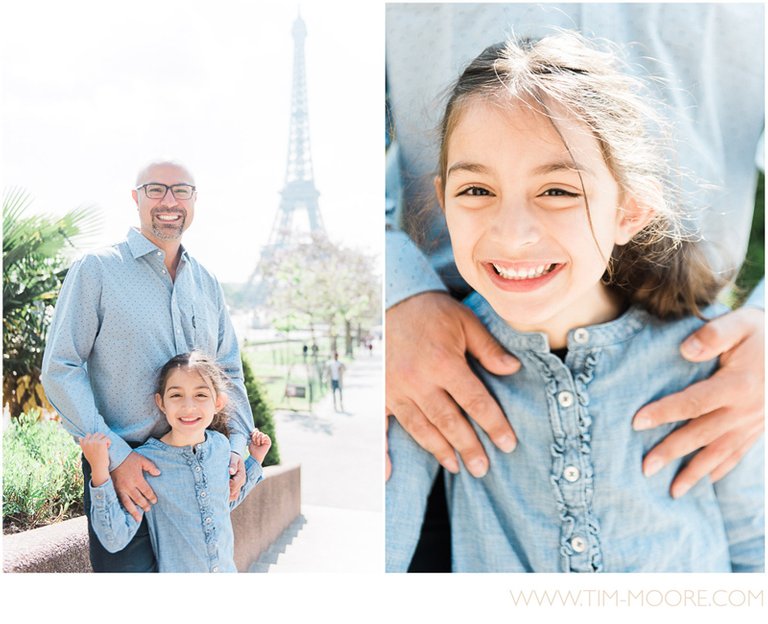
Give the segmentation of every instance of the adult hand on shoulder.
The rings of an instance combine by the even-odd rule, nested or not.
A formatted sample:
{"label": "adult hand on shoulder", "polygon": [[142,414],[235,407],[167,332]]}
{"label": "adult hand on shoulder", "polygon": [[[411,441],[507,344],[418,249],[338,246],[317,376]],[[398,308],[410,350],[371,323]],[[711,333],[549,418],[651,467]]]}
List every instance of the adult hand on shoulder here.
{"label": "adult hand on shoulder", "polygon": [[673,432],[647,454],[643,462],[643,470],[647,477],[654,474],[671,461],[701,449],[677,475],[671,486],[671,495],[676,498],[681,497],[703,477],[709,475],[713,483],[727,474],[759,438],[764,428],[764,311],[754,307],[744,307],[712,320],[686,339],[681,346],[681,354],[691,362],[703,362],[720,355],[720,368],[709,379],[693,384],[686,389],[645,406],[636,414],[633,425],[636,430],[650,429],[665,423],[686,420],[691,421]]}
{"label": "adult hand on shoulder", "polygon": [[123,506],[138,523],[141,519],[141,515],[138,510],[137,506],[148,512],[153,504],[157,502],[155,494],[144,477],[144,472],[148,472],[154,476],[160,475],[159,471],[153,462],[136,452],[131,452],[121,464],[111,472],[111,475],[118,498]]}
{"label": "adult hand on shoulder", "polygon": [[240,491],[246,480],[245,466],[243,458],[238,454],[234,452],[231,452],[229,471],[230,475],[229,485],[230,491],[230,496],[229,501],[232,502],[237,499]]}
{"label": "adult hand on shoulder", "polygon": [[[487,472],[490,463],[476,434],[462,413],[462,409],[483,429],[501,450],[511,452],[516,447],[516,436],[500,408],[466,362],[466,352],[471,353],[491,374],[510,375],[520,369],[520,363],[497,343],[468,308],[444,293],[428,292],[411,297],[390,308],[386,314],[386,414],[392,414],[417,443],[434,455],[443,467],[456,474],[459,468],[454,449],[458,452],[472,476],[481,477]],[[387,479],[392,469],[387,455]]]}

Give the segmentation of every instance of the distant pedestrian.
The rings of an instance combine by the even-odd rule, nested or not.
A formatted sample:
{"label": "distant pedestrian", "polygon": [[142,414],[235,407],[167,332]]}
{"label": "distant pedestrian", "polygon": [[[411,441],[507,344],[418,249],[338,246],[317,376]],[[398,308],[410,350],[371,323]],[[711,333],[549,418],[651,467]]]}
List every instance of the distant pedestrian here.
{"label": "distant pedestrian", "polygon": [[[338,360],[338,353],[335,351],[333,359],[329,360],[326,366],[326,370],[330,376],[335,411],[343,411],[343,399],[342,395],[343,375],[346,366]],[[339,399],[337,405],[336,394],[337,390]]]}
{"label": "distant pedestrian", "polygon": [[305,344],[304,344],[302,349],[303,357],[304,362],[306,362],[308,354],[309,349],[307,345]]}

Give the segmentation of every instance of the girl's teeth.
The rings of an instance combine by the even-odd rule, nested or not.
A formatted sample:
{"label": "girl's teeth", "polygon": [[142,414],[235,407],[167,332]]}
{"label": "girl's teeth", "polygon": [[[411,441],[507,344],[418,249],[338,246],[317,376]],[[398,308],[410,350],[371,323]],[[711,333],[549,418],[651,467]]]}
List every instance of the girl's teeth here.
{"label": "girl's teeth", "polygon": [[557,265],[553,264],[543,264],[536,267],[532,267],[528,269],[523,269],[517,270],[513,268],[505,268],[493,263],[493,266],[499,275],[506,279],[518,280],[538,278],[545,274],[550,272]]}

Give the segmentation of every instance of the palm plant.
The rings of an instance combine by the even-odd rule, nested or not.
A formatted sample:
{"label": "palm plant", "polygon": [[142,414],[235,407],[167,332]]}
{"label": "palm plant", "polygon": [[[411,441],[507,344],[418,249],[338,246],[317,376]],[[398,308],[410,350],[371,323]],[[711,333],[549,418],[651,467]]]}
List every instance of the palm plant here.
{"label": "palm plant", "polygon": [[99,219],[93,207],[80,207],[60,217],[25,214],[31,203],[30,195],[21,189],[11,189],[3,195],[3,399],[13,418],[34,408],[50,408],[39,380],[46,334],[61,285],[67,270],[68,252],[74,249],[73,239],[93,234],[99,226]]}

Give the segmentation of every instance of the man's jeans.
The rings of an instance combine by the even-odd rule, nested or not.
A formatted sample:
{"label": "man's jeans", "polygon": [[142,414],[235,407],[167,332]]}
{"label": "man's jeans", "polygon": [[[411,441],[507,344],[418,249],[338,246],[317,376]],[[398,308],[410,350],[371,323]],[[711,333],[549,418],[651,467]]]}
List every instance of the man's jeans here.
{"label": "man's jeans", "polygon": [[91,467],[83,456],[82,463],[84,478],[84,502],[85,512],[88,522],[89,548],[90,561],[94,572],[157,572],[157,564],[150,540],[147,521],[144,517],[136,534],[129,544],[122,550],[112,554],[104,548],[92,528],[90,514],[91,505],[89,485],[91,478]]}

